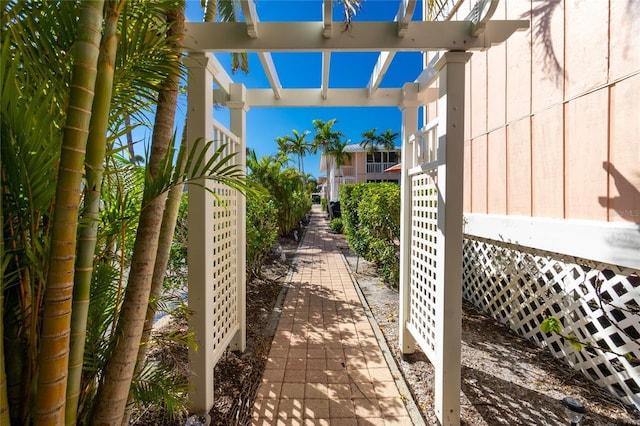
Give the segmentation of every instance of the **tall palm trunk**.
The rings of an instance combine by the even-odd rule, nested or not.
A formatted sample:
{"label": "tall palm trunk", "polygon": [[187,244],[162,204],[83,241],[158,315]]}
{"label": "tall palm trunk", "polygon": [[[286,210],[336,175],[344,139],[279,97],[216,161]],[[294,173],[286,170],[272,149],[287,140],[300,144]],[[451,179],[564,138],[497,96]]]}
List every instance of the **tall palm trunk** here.
{"label": "tall palm trunk", "polygon": [[74,52],[74,64],[66,122],[64,128],[56,193],[47,283],[44,296],[44,306],[34,420],[36,424],[61,425],[64,420],[70,332],[71,310],[80,191],[96,76],[96,71],[101,35],[104,0],[83,2],[78,23],[78,36]]}
{"label": "tall palm trunk", "polygon": [[[0,425],[9,425],[10,423],[7,386],[7,381],[5,368],[4,343],[4,274],[5,270],[4,241],[4,233],[0,237],[0,277],[3,277],[0,281]],[[2,197],[0,193],[0,230],[4,231],[4,218],[2,204]]]}
{"label": "tall palm trunk", "polygon": [[100,197],[106,149],[106,135],[109,122],[109,118],[116,52],[118,44],[118,18],[126,1],[107,1],[105,8],[105,27],[98,64],[96,83],[96,91],[92,111],[90,130],[87,146],[86,165],[86,183],[84,199],[83,222],[79,235],[72,305],[69,367],[69,376],[67,384],[66,425],[75,425],[77,420],[77,411],[80,392],[91,284],[93,269],[93,263],[98,231]]}
{"label": "tall palm trunk", "polygon": [[[116,339],[111,358],[106,365],[103,381],[98,392],[93,421],[97,425],[120,425],[123,419],[142,335],[147,311],[162,219],[166,195],[149,199],[143,201],[126,292],[116,332]],[[149,168],[152,179],[157,178],[159,166],[166,153],[172,138],[178,93],[179,75],[168,76],[159,93],[153,134]],[[171,28],[167,34],[171,37],[177,60],[181,59],[182,45],[182,35],[184,31],[184,2],[177,9],[167,11],[167,23]]]}
{"label": "tall palm trunk", "polygon": [[[170,190],[167,197],[165,210],[162,218],[156,259],[153,271],[152,281],[149,300],[152,302],[158,299],[161,294],[170,256],[172,243],[178,218],[180,205],[183,193],[183,184],[177,182]],[[139,346],[136,364],[136,374],[143,368],[148,346],[146,344],[150,339],[154,320],[157,309],[154,303],[150,303],[147,310],[141,341]],[[122,425],[128,425],[130,416],[132,411],[131,407],[127,407]],[[186,146],[186,119],[180,146]],[[184,169],[187,161],[187,156],[182,156],[182,164],[177,165],[180,169]]]}

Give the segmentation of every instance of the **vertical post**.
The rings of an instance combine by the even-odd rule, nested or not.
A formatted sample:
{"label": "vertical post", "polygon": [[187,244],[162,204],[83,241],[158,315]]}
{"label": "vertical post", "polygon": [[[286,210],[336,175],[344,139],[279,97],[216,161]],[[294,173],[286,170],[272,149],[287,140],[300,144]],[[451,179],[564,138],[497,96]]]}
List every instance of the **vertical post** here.
{"label": "vertical post", "polygon": [[[236,233],[237,293],[237,320],[239,324],[239,329],[229,346],[234,350],[244,351],[246,347],[246,197],[237,191],[236,208]],[[246,87],[240,83],[231,83],[230,88],[230,99],[227,105],[230,109],[230,130],[238,137],[239,143],[237,147],[236,164],[240,164],[246,173],[246,113],[249,107],[246,101]]]}
{"label": "vertical post", "polygon": [[410,265],[411,243],[411,179],[407,174],[412,165],[412,153],[410,145],[410,138],[418,129],[418,112],[419,102],[417,97],[419,88],[417,83],[406,83],[402,89],[402,103],[399,107],[402,112],[402,122],[401,135],[402,145],[401,196],[400,231],[400,244],[399,311],[399,344],[402,354],[409,354],[415,352],[415,340],[406,327],[410,312],[410,286],[411,276]]}
{"label": "vertical post", "polygon": [[436,280],[436,297],[435,380],[435,414],[442,425],[460,425],[460,409],[461,369],[460,365],[462,302],[462,237],[464,150],[464,113],[465,65],[472,53],[464,52],[447,52],[434,66],[439,73],[439,117],[438,134],[439,148],[438,157],[439,161],[437,178],[438,194],[438,222]]}
{"label": "vertical post", "polygon": [[[212,255],[214,242],[212,225],[214,200],[212,195],[202,187],[194,185],[188,185],[188,213],[189,217],[188,232],[189,241],[188,250],[188,305],[192,313],[190,328],[194,331],[199,350],[189,349],[190,387],[189,397],[192,411],[199,413],[208,413],[213,405],[214,377],[214,364],[212,355],[213,341],[213,311],[214,291]],[[193,143],[200,138],[208,141],[213,139],[213,75],[208,57],[201,53],[192,53],[185,58],[185,63],[188,69],[188,100],[187,139],[190,150],[194,148]],[[211,181],[205,180],[197,183],[211,188]]]}

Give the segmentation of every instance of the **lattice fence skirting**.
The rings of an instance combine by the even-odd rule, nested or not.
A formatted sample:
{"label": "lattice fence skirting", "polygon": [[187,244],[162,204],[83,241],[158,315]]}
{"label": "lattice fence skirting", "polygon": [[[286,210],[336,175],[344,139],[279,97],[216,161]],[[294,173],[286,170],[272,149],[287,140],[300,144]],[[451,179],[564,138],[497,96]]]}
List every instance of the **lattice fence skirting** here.
{"label": "lattice fence skirting", "polygon": [[636,359],[640,358],[640,271],[549,252],[541,251],[499,241],[467,236],[464,242],[463,285],[463,298],[539,346],[547,349],[555,356],[608,390],[624,402],[640,408],[640,365],[633,365],[625,357],[585,347],[579,352],[557,334],[547,335],[540,330],[540,323],[551,314],[559,319],[566,335],[574,334],[581,341],[588,341],[621,354],[631,353]]}

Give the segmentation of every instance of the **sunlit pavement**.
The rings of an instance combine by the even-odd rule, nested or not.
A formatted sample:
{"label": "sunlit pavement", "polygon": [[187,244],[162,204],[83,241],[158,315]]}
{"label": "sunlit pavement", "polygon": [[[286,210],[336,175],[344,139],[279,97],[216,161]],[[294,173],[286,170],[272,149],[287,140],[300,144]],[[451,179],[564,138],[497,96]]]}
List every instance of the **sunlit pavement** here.
{"label": "sunlit pavement", "polygon": [[253,425],[412,425],[411,419],[370,324],[333,235],[329,233],[328,222],[318,206],[314,206],[310,223],[294,259],[290,284],[252,414]]}

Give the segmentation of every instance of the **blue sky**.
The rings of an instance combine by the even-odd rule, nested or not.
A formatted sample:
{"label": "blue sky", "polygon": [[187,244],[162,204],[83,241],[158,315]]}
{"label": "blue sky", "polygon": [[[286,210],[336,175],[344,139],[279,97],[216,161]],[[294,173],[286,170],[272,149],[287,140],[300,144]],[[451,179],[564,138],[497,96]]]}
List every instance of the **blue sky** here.
{"label": "blue sky", "polygon": [[[247,146],[255,150],[258,156],[273,155],[278,151],[274,138],[291,134],[292,129],[312,131],[307,140],[311,141],[313,136],[312,119],[328,120],[333,118],[338,119],[334,129],[342,131],[352,143],[360,143],[362,132],[375,127],[380,131],[388,129],[399,132],[401,128],[401,111],[396,107],[326,108],[251,108],[247,113]],[[321,53],[273,53],[273,59],[283,88],[319,88],[321,84]],[[329,88],[365,88],[379,54],[367,52],[332,53]],[[257,13],[261,21],[322,21],[322,0],[256,0]],[[421,70],[421,55],[417,52],[401,52],[396,55],[380,87],[399,87],[406,82],[414,81]],[[244,83],[247,88],[268,88],[269,84],[256,54],[249,54],[249,74],[238,72],[232,75],[230,69],[231,55],[223,53],[215,55],[236,82]],[[367,0],[354,20],[379,21],[390,21],[396,16],[400,1]],[[199,0],[187,0],[187,19],[196,22],[201,21],[203,16]],[[319,176],[319,154],[304,157],[305,172]],[[228,126],[228,110],[215,110],[214,116],[217,120]],[[342,9],[337,3],[334,7],[334,22],[342,21]],[[418,3],[413,20],[419,19],[422,4]],[[179,117],[178,123],[183,123]]]}

